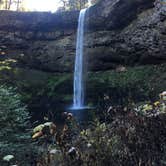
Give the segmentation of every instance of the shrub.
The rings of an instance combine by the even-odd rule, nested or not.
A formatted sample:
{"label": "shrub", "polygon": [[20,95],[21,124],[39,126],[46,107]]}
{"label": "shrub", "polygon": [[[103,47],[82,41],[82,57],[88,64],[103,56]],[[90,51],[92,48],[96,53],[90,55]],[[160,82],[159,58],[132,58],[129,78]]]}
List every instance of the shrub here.
{"label": "shrub", "polygon": [[[0,86],[0,137],[0,150],[1,148],[0,154],[0,158],[2,158],[6,155],[13,155],[14,157],[17,161],[21,158],[22,162],[26,160],[22,160],[23,156],[24,156],[28,149],[26,147],[30,145],[30,141],[28,141],[30,137],[30,133],[28,132],[27,131],[29,120],[29,115],[25,105],[21,102],[21,95],[16,92],[16,89],[12,88],[13,87]],[[4,162],[0,160],[0,165],[5,165],[5,163]],[[13,160],[14,165],[16,161]]]}
{"label": "shrub", "polygon": [[2,138],[11,135],[19,130],[24,130],[29,118],[29,116],[25,105],[21,103],[21,96],[18,94],[16,92],[13,88],[10,87],[8,88],[4,86],[0,86],[0,127],[1,125],[0,132],[0,138]]}

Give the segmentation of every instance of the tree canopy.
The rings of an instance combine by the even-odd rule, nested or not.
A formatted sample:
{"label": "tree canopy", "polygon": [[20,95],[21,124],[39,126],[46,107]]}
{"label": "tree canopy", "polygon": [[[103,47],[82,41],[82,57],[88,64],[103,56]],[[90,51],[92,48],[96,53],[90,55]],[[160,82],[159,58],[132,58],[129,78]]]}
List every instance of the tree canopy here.
{"label": "tree canopy", "polygon": [[[75,10],[80,10],[84,8],[88,7],[89,3],[94,4],[100,0],[58,0],[59,2],[59,4],[61,4],[59,8],[58,7],[58,11]],[[26,7],[26,0],[0,0],[0,9],[5,10],[12,10],[23,11],[27,10]],[[55,0],[55,4],[57,3]],[[39,5],[40,7],[40,2]],[[49,4],[49,1],[48,2]]]}
{"label": "tree canopy", "polygon": [[84,8],[88,6],[88,0],[59,0],[62,2],[64,10],[82,10],[80,9]]}
{"label": "tree canopy", "polygon": [[0,9],[9,10],[13,9],[18,11],[19,10],[24,10],[23,4],[23,0],[0,0]]}

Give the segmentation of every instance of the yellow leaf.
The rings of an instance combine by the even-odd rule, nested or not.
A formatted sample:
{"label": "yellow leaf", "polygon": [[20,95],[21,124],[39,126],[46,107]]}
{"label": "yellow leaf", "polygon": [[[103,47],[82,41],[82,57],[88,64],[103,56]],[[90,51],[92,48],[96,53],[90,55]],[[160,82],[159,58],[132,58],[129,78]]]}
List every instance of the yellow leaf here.
{"label": "yellow leaf", "polygon": [[43,134],[41,131],[36,133],[31,137],[34,139],[42,136]]}
{"label": "yellow leaf", "polygon": [[160,104],[159,100],[158,102],[157,100],[155,103],[154,101],[154,106],[159,106]]}
{"label": "yellow leaf", "polygon": [[36,133],[42,130],[44,126],[45,125],[41,124],[37,126],[33,129],[33,133]]}

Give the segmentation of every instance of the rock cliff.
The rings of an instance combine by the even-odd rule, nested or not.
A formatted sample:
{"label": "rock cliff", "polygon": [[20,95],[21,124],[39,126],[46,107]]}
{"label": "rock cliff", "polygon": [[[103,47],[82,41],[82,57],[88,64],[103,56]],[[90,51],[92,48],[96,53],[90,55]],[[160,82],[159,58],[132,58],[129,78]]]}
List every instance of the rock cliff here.
{"label": "rock cliff", "polygon": [[[86,18],[86,22],[85,26],[86,30],[85,39],[85,54],[86,60],[89,70],[95,71],[108,70],[116,67],[120,65],[125,65],[130,66],[146,64],[160,64],[166,62],[166,5],[161,2],[154,3],[154,0],[104,0],[89,9]],[[54,72],[69,72],[73,71],[73,68],[75,53],[77,23],[79,11],[57,13],[35,12],[22,12],[0,11],[0,61],[7,59],[14,59],[14,63],[11,65]]]}

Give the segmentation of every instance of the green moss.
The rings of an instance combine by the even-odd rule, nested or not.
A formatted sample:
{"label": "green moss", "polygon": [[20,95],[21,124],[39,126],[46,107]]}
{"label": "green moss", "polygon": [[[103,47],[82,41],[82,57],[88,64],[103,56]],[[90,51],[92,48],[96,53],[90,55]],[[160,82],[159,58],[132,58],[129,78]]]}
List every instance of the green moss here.
{"label": "green moss", "polygon": [[[117,104],[127,104],[133,102],[139,102],[143,101],[157,98],[157,94],[165,90],[166,84],[166,65],[165,64],[161,65],[153,65],[128,68],[126,72],[121,72],[119,73],[115,71],[95,72],[88,73],[86,83],[86,101],[88,101],[87,105],[91,105],[94,106],[98,105]],[[57,112],[64,111],[66,107],[72,104],[73,90],[73,75],[70,73],[49,73],[36,70],[25,69],[19,68],[12,68],[12,70],[5,69],[0,71],[0,83],[7,83],[18,88],[23,97],[23,101],[28,105],[30,110],[35,114],[38,112],[38,116],[42,117],[49,112],[53,112],[56,114]],[[110,99],[104,100],[105,95]]]}
{"label": "green moss", "polygon": [[[47,87],[49,90],[49,96],[54,96],[58,95],[58,96],[62,94],[67,94],[68,97],[70,92],[71,95],[72,91],[72,77],[74,77],[70,74],[66,74],[66,73],[64,74],[58,74],[55,76],[50,76],[47,82]],[[56,93],[57,92],[59,93]]]}
{"label": "green moss", "polygon": [[8,69],[0,70],[0,84],[8,84],[17,87],[18,91],[22,94],[22,101],[26,103],[28,107],[32,114],[33,115],[38,116],[34,119],[41,119],[50,112],[54,112],[55,113],[63,111],[66,106],[72,103],[72,76],[73,75],[69,74],[49,73],[36,70],[25,69],[19,68],[12,68],[12,70],[6,70]]}
{"label": "green moss", "polygon": [[115,103],[122,104],[131,101],[137,102],[145,100],[149,100],[150,98],[155,99],[156,95],[157,94],[164,90],[165,90],[166,84],[165,77],[166,79],[166,65],[164,64],[165,65],[161,65],[153,66],[155,65],[148,66],[144,66],[129,68],[127,68],[127,70],[128,71],[119,73],[115,71],[98,72],[94,73],[88,73],[87,92],[89,100],[87,101],[92,101],[92,99],[96,99],[94,102],[98,102],[96,100],[102,100],[104,95],[105,94],[110,97],[110,102]]}

